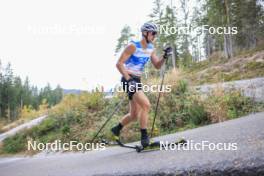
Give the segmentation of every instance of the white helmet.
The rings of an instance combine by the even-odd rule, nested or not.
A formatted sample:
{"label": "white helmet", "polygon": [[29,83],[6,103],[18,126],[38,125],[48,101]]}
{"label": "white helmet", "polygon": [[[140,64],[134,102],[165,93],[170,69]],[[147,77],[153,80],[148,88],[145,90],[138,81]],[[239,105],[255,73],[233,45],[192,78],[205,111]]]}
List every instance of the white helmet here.
{"label": "white helmet", "polygon": [[151,22],[147,22],[146,24],[145,22],[141,28],[141,32],[147,31],[148,32],[158,32],[158,30],[157,25]]}

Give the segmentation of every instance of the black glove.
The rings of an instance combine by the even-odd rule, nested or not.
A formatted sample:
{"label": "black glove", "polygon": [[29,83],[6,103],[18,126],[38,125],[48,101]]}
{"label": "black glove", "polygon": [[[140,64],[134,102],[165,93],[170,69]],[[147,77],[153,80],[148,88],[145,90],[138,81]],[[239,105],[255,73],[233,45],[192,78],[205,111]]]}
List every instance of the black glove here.
{"label": "black glove", "polygon": [[167,47],[162,51],[164,51],[163,58],[166,59],[170,56],[172,55],[172,47],[169,46]]}
{"label": "black glove", "polygon": [[128,83],[128,87],[130,92],[135,92],[136,91],[137,83],[133,78],[131,78],[126,82]]}

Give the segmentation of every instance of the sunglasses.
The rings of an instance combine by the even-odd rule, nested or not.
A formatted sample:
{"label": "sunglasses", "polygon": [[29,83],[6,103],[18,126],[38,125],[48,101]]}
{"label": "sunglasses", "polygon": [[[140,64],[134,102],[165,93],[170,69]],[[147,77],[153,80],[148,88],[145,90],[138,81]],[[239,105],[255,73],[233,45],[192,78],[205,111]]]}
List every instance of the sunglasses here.
{"label": "sunglasses", "polygon": [[150,33],[154,36],[157,35],[157,32],[154,31]]}

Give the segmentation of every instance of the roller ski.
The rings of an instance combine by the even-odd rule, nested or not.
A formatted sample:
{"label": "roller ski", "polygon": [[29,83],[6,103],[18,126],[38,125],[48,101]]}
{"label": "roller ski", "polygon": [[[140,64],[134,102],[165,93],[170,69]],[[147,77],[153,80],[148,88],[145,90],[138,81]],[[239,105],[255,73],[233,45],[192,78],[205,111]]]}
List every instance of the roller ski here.
{"label": "roller ski", "polygon": [[124,144],[120,141],[120,132],[122,128],[122,126],[123,125],[119,124],[118,125],[112,128],[111,130],[112,136],[111,135],[111,140],[109,141],[105,139],[103,139],[102,138],[101,143],[105,143],[107,145],[118,145],[122,147],[127,148],[135,149],[138,147]]}
{"label": "roller ski", "polygon": [[167,146],[174,144],[172,145],[186,145],[187,143],[188,142],[184,139],[181,139],[175,142],[170,142],[163,144],[162,145],[161,141],[151,141],[148,146],[136,145],[130,145],[124,144],[118,139],[120,138],[115,138],[115,141],[113,142],[108,141],[104,139],[101,141],[103,142],[107,145],[118,145],[118,146],[126,148],[135,149],[138,153],[143,152],[151,151],[160,150],[166,149],[166,145]]}
{"label": "roller ski", "polygon": [[150,141],[148,136],[147,134],[147,130],[145,129],[141,129],[141,145],[137,145],[133,146],[125,144],[123,144],[120,140],[119,135],[120,137],[120,131],[121,131],[123,126],[119,123],[119,124],[111,129],[112,135],[112,140],[116,142],[116,144],[120,146],[121,147],[134,149],[139,152],[143,150],[142,149],[150,145]]}
{"label": "roller ski", "polygon": [[112,136],[112,140],[111,141],[105,140],[107,139],[103,139],[102,138],[101,143],[103,143],[110,146],[113,145],[117,145],[121,147],[133,149],[137,150],[135,151],[140,150],[139,147],[140,146],[135,145],[135,146],[124,144],[121,142],[118,136]]}
{"label": "roller ski", "polygon": [[105,144],[112,145],[118,145],[121,147],[127,148],[134,149],[139,153],[140,152],[148,151],[159,150],[163,149],[168,145],[174,144],[175,145],[183,145],[187,143],[188,142],[184,139],[183,138],[175,142],[163,144],[162,146],[160,141],[150,141],[147,134],[144,130],[140,132],[142,132],[141,141],[141,145],[130,145],[124,144],[121,142],[119,137],[120,133],[120,127],[116,126],[111,129],[112,135],[112,141],[114,141],[115,142],[110,142],[106,140],[102,140]]}
{"label": "roller ski", "polygon": [[165,144],[161,144],[163,143],[160,141],[154,141],[150,142],[150,144],[149,145],[144,147],[141,145],[142,146],[137,146],[136,151],[139,152],[149,151],[162,150],[167,148],[165,147],[173,144],[174,145],[186,145],[187,143],[188,142],[184,139],[181,139],[175,142],[169,142]]}
{"label": "roller ski", "polygon": [[[126,148],[135,149],[137,151],[141,151],[142,145],[129,145],[125,144],[120,141],[120,132],[122,128],[122,126],[123,125],[119,124],[118,125],[112,128],[111,131],[112,134],[111,141],[105,140],[107,139],[103,139],[102,138],[101,143],[105,143],[107,145],[120,145],[118,146]],[[142,137],[143,141],[142,139],[142,144],[144,145],[148,145],[149,141],[148,137],[146,136],[147,137]]]}

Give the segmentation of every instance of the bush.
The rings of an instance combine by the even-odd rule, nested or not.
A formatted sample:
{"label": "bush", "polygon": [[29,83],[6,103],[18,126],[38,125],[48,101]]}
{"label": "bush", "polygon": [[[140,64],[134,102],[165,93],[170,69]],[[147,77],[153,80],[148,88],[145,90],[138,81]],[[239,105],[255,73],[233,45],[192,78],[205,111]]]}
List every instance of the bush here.
{"label": "bush", "polygon": [[207,120],[207,114],[205,110],[204,106],[199,104],[193,103],[188,109],[188,114],[190,123],[193,123],[195,125],[199,125],[205,123]]}
{"label": "bush", "polygon": [[31,133],[34,137],[41,136],[47,134],[48,132],[53,130],[59,127],[58,122],[58,121],[53,118],[49,118],[49,117],[46,119],[41,123],[40,124],[40,125],[33,127]]}
{"label": "bush", "polygon": [[251,68],[251,70],[258,69],[263,69],[264,67],[264,63],[262,62],[251,61],[247,63],[245,67],[245,68],[250,70]]}
{"label": "bush", "polygon": [[188,92],[188,84],[186,80],[179,80],[179,81],[178,85],[176,89],[179,94],[183,94]]}
{"label": "bush", "polygon": [[68,124],[65,124],[62,128],[62,132],[65,136],[66,133],[66,135],[70,132],[70,128]]}
{"label": "bush", "polygon": [[204,102],[205,106],[206,106],[206,110],[209,114],[210,121],[214,123],[215,122],[220,122],[225,120],[230,119],[236,118],[247,114],[253,111],[254,109],[254,105],[253,101],[249,98],[242,95],[240,91],[233,90],[227,91],[226,92],[222,89],[220,88],[216,88],[212,93]]}
{"label": "bush", "polygon": [[85,102],[87,103],[85,103],[88,108],[90,109],[94,109],[98,110],[99,109],[103,106],[104,103],[103,98],[103,94],[99,92],[94,93],[90,94],[89,93],[89,98],[86,100],[89,100]]}
{"label": "bush", "polygon": [[241,92],[237,91],[233,91],[233,92],[228,93],[225,100],[227,104],[228,107],[227,116],[230,119],[236,118],[240,116],[242,116],[249,113],[254,109],[253,104],[254,104],[252,100],[249,98],[242,95]]}
{"label": "bush", "polygon": [[164,132],[169,131],[175,131],[179,128],[180,128],[189,124],[198,125],[200,125],[207,122],[208,120],[208,115],[203,104],[202,105],[203,102],[199,100],[199,98],[195,93],[190,91],[186,80],[179,80],[177,85],[172,88],[172,92],[168,94],[165,94],[165,96],[162,100],[160,106],[159,112],[160,122],[159,122],[161,127]]}
{"label": "bush", "polygon": [[3,142],[3,151],[7,153],[15,153],[25,150],[26,146],[26,135],[25,135],[22,133],[18,134],[14,135],[16,136],[6,138]]}

